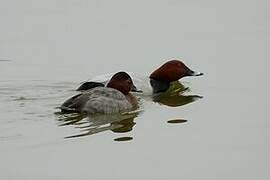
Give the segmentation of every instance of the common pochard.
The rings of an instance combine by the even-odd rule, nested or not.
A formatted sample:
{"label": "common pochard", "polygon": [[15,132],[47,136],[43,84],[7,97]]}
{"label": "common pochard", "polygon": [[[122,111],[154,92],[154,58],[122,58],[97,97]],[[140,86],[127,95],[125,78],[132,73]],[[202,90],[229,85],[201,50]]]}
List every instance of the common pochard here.
{"label": "common pochard", "polygon": [[64,102],[60,108],[64,112],[72,112],[92,114],[98,113],[99,114],[103,114],[120,113],[130,111],[135,109],[138,107],[138,103],[137,98],[130,93],[130,91],[135,91],[137,90],[133,83],[131,77],[125,72],[119,72],[114,74],[110,80],[106,85],[106,87],[97,87],[90,89],[72,97]]}

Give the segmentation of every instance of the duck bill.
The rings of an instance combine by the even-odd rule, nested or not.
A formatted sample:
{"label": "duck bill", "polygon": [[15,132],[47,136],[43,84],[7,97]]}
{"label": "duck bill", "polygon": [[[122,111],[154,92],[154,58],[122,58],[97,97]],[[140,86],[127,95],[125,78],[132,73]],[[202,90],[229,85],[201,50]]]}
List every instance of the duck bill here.
{"label": "duck bill", "polygon": [[187,74],[187,76],[201,76],[204,74],[202,72],[198,72],[190,70]]}
{"label": "duck bill", "polygon": [[134,85],[133,84],[131,91],[131,92],[135,92],[142,93],[143,91],[142,90],[138,90],[136,86]]}

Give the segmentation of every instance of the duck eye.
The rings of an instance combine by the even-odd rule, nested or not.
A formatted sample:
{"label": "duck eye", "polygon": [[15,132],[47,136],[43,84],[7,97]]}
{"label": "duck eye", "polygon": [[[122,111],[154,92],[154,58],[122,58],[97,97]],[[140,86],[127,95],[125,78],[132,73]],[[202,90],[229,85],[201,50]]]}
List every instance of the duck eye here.
{"label": "duck eye", "polygon": [[129,78],[127,81],[128,84],[132,84],[132,82]]}

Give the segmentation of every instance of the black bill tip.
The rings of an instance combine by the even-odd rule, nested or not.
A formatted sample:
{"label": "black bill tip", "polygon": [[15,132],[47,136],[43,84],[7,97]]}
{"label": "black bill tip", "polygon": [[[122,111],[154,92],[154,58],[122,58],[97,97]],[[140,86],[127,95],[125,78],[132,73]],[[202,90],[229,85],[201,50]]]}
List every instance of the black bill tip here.
{"label": "black bill tip", "polygon": [[192,70],[188,72],[188,76],[201,76],[205,74],[201,72],[192,71]]}

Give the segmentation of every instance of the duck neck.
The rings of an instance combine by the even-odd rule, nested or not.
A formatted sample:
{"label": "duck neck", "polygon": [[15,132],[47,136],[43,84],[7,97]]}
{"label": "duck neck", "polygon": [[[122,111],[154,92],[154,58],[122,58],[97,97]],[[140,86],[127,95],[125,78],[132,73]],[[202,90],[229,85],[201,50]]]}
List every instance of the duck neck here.
{"label": "duck neck", "polygon": [[170,84],[171,83],[167,82],[156,80],[152,78],[150,78],[150,83],[153,89],[153,93],[159,93],[164,92],[168,90],[170,86]]}

